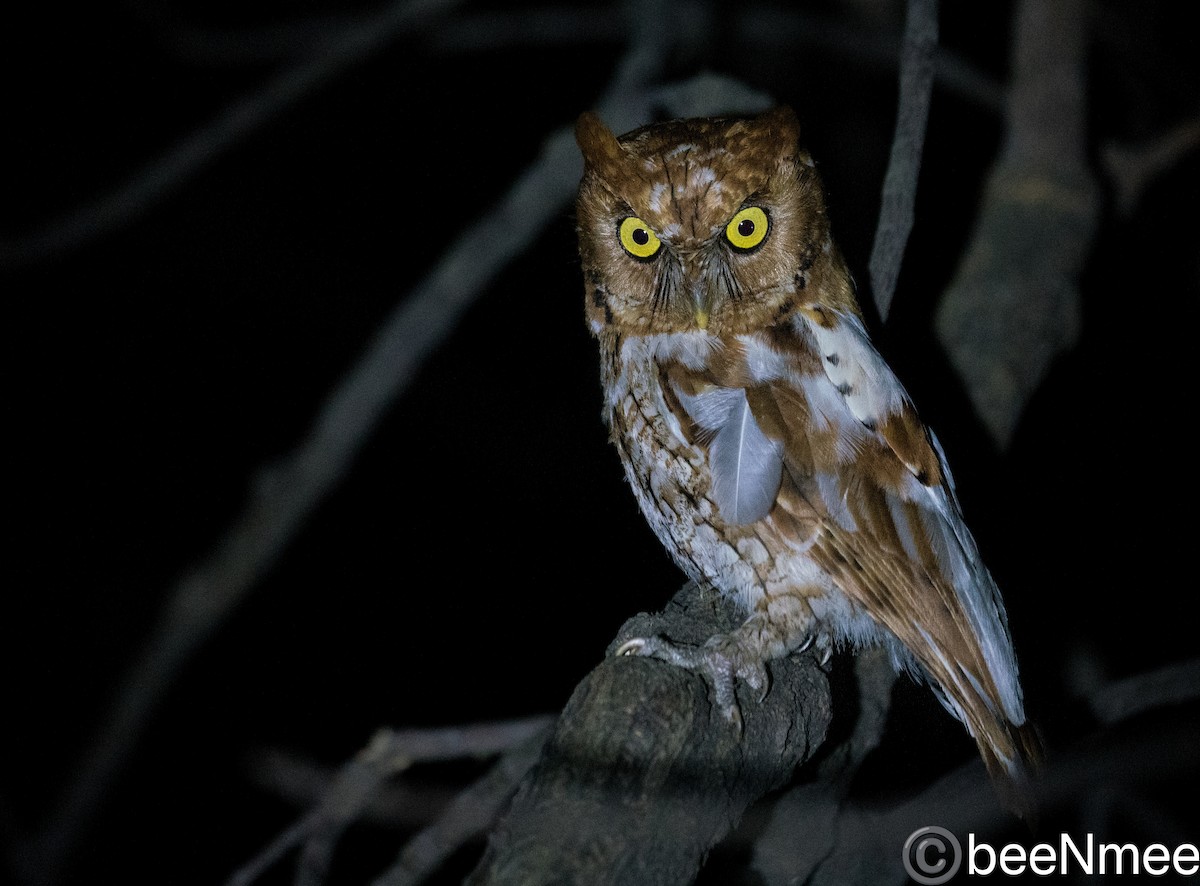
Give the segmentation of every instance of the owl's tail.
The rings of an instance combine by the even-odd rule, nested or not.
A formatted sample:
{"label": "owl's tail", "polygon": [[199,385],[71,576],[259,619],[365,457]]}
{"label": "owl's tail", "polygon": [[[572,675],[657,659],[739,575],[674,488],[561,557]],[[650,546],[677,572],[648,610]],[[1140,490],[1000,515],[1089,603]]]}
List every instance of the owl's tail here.
{"label": "owl's tail", "polygon": [[1003,805],[1033,827],[1037,817],[1037,798],[1034,779],[1044,759],[1044,749],[1036,729],[1028,723],[1015,726],[1010,723],[993,720],[994,728],[980,731],[975,736],[980,754],[996,791]]}
{"label": "owl's tail", "polygon": [[977,682],[964,692],[962,684],[951,689],[927,671],[923,675],[944,707],[964,725],[975,740],[981,757],[1000,800],[1006,808],[1032,825],[1036,817],[1035,776],[1044,759],[1044,750],[1038,731],[1029,722],[1013,723],[984,693],[970,690],[983,688]]}

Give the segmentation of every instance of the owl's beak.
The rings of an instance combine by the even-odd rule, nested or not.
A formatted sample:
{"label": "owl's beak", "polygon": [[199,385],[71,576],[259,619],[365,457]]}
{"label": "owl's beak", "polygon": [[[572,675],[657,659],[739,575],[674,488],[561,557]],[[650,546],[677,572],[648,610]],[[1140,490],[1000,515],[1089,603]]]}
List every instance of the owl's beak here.
{"label": "owl's beak", "polygon": [[712,305],[711,293],[708,286],[702,284],[693,287],[694,318],[699,329],[703,331],[707,329]]}

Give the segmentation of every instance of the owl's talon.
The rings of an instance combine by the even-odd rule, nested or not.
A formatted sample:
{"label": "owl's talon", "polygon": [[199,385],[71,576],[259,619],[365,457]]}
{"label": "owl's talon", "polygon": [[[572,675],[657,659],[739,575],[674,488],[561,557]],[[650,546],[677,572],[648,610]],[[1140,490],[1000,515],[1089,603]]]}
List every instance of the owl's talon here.
{"label": "owl's talon", "polygon": [[736,674],[742,680],[752,689],[759,694],[759,702],[763,701],[769,692],[770,684],[768,672],[761,662],[747,662],[738,667]]}
{"label": "owl's talon", "polygon": [[815,644],[815,650],[818,654],[817,656],[820,667],[824,667],[828,664],[832,657],[834,652],[834,646],[830,634],[822,633],[816,637]]}
{"label": "owl's talon", "polygon": [[618,648],[614,654],[616,656],[640,655],[645,653],[641,652],[646,646],[647,642],[646,638],[633,638],[626,641]]}

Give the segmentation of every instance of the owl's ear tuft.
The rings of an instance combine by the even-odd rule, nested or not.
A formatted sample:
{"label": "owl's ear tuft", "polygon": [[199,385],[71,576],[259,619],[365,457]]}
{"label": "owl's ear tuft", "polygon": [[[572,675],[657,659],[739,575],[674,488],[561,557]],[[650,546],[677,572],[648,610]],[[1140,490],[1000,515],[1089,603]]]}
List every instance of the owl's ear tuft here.
{"label": "owl's ear tuft", "polygon": [[603,175],[610,176],[621,166],[624,153],[615,135],[605,125],[595,113],[589,111],[581,114],[576,123],[575,136],[587,167],[595,169]]}
{"label": "owl's ear tuft", "polygon": [[773,139],[777,140],[781,147],[781,152],[792,156],[799,151],[800,135],[800,125],[796,114],[790,106],[780,105],[764,113],[757,118],[757,122],[764,127]]}

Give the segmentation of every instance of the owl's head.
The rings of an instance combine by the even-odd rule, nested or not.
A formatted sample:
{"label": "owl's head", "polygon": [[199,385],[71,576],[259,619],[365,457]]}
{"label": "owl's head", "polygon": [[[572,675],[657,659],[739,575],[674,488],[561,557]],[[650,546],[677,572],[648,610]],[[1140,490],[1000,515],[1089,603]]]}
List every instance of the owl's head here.
{"label": "owl's head", "polygon": [[[575,133],[586,164],[577,204],[578,233],[585,276],[587,315],[592,332],[612,331],[620,336],[702,331],[717,335],[747,333],[777,323],[795,311],[815,283],[846,279],[830,237],[822,189],[810,157],[799,147],[799,124],[791,108],[777,108],[753,119],[711,118],[673,121],[643,127],[618,138],[591,112],[581,115]],[[832,301],[854,300],[850,292],[837,292]]]}

